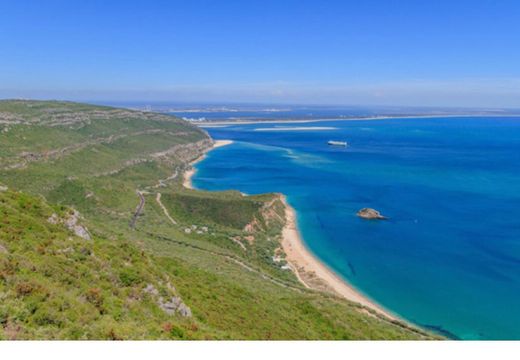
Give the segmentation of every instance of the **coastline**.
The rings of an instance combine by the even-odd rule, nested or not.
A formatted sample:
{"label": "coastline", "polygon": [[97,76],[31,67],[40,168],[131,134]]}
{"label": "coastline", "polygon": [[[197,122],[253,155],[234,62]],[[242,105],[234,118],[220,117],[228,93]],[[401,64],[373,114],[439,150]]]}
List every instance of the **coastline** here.
{"label": "coastline", "polygon": [[491,117],[495,118],[508,117],[520,117],[520,115],[509,114],[505,115],[499,114],[452,114],[448,115],[436,114],[434,115],[414,115],[392,116],[353,117],[351,118],[333,118],[311,119],[294,119],[254,120],[226,120],[204,121],[191,121],[189,122],[199,127],[206,127],[210,128],[215,126],[228,125],[260,124],[275,124],[308,123],[320,122],[339,121],[371,121],[397,119],[420,119],[443,118],[454,118],[477,117]]}
{"label": "coastline", "polygon": [[325,283],[326,286],[345,299],[358,303],[392,320],[403,321],[398,317],[374,302],[354,288],[345,280],[341,278],[330,269],[308,249],[304,243],[297,226],[295,210],[288,204],[285,195],[282,195],[282,201],[285,207],[286,223],[282,233],[282,247],[286,255],[286,260],[299,280],[305,287],[317,290],[316,286],[306,283],[302,277],[300,272],[311,274],[314,278],[318,278]]}
{"label": "coastline", "polygon": [[[192,166],[194,165],[198,162],[202,161],[206,156],[205,153],[204,154],[194,160],[190,163],[190,169],[186,170],[183,174],[183,186],[188,189],[194,189],[192,183],[192,178],[196,171],[196,169]],[[215,140],[212,147],[211,148],[206,150],[206,152],[217,148],[220,147],[232,144],[234,142],[231,140]]]}
{"label": "coastline", "polygon": [[[286,223],[282,231],[282,236],[281,245],[286,255],[286,260],[297,278],[306,288],[321,291],[319,290],[331,291],[346,299],[359,304],[376,312],[392,320],[402,321],[398,317],[374,302],[354,288],[345,280],[341,278],[329,268],[308,249],[304,243],[297,226],[296,216],[296,212],[288,203],[285,195],[281,194],[281,200],[284,205],[285,211]],[[204,154],[199,157],[190,163],[191,168],[183,173],[183,186],[189,189],[193,189],[192,178],[196,171],[193,165],[202,160],[207,156]],[[206,151],[210,151],[216,148],[228,145],[234,142],[230,140],[216,140],[211,148]],[[305,275],[311,275],[313,279],[312,283],[304,279]],[[323,284],[316,285],[316,279]]]}
{"label": "coastline", "polygon": [[[286,223],[282,231],[282,239],[281,244],[286,256],[286,260],[299,281],[307,288],[317,290],[323,290],[323,284],[325,285],[325,290],[331,291],[350,301],[360,304],[392,320],[402,321],[398,317],[386,310],[355,289],[347,282],[332,271],[307,248],[300,234],[296,221],[296,212],[288,203],[284,194],[280,196],[285,208]],[[194,189],[191,180],[196,170],[192,167],[207,156],[204,154],[190,163],[191,168],[184,172],[183,186],[188,189]],[[230,140],[216,140],[208,151],[234,143]],[[315,281],[317,277],[322,282],[322,286],[316,286],[315,282],[311,283],[307,281],[302,274],[312,274]]]}

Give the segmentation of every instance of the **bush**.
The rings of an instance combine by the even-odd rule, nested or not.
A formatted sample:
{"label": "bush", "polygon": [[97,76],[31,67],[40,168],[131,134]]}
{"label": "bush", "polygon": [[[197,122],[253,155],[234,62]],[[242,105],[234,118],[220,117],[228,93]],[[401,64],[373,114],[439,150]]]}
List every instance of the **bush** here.
{"label": "bush", "polygon": [[137,284],[141,282],[142,280],[140,276],[137,271],[136,271],[132,268],[127,268],[123,270],[119,273],[119,278],[121,282],[124,286],[132,286]]}
{"label": "bush", "polygon": [[23,297],[21,296],[26,296],[30,294],[34,291],[36,290],[36,286],[33,284],[29,282],[21,282],[17,284],[15,289],[18,296]]}
{"label": "bush", "polygon": [[170,335],[175,338],[180,338],[180,339],[184,338],[185,335],[183,329],[174,325],[171,326]]}
{"label": "bush", "polygon": [[101,290],[98,288],[91,288],[87,290],[86,297],[87,301],[89,302],[98,308],[100,308],[103,304],[103,295],[101,294]]}

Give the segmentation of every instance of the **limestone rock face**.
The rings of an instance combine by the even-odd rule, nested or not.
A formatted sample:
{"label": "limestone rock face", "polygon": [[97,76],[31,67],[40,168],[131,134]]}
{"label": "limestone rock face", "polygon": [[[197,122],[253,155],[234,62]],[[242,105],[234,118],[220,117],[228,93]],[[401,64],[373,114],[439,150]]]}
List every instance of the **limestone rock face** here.
{"label": "limestone rock face", "polygon": [[370,208],[363,208],[357,212],[357,216],[358,216],[364,219],[375,220],[384,220],[388,218],[380,214],[380,212],[374,209]]}
{"label": "limestone rock face", "polygon": [[159,295],[159,291],[151,284],[148,284],[143,290],[143,292],[153,295],[157,296]]}
{"label": "limestone rock face", "polygon": [[175,313],[175,312],[179,313],[182,317],[191,317],[192,315],[191,309],[186,305],[185,305],[180,297],[173,296],[169,301],[165,301],[162,297],[159,300],[159,305],[163,311],[170,315]]}
{"label": "limestone rock face", "polygon": [[74,232],[75,235],[80,237],[86,240],[91,240],[91,237],[86,227],[78,224],[78,220],[80,219],[80,214],[77,210],[73,210],[71,214],[68,215],[66,219],[61,219],[55,214],[51,214],[53,215],[46,220],[52,224],[58,224],[63,223],[70,231]]}

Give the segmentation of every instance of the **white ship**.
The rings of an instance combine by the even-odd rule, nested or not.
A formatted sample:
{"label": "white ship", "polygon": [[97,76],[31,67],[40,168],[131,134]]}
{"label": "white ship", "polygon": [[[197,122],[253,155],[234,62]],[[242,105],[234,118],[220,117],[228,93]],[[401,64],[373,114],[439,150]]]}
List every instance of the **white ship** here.
{"label": "white ship", "polygon": [[342,141],[338,141],[330,140],[329,142],[328,140],[328,145],[335,146],[341,146],[345,147],[347,146],[347,142]]}

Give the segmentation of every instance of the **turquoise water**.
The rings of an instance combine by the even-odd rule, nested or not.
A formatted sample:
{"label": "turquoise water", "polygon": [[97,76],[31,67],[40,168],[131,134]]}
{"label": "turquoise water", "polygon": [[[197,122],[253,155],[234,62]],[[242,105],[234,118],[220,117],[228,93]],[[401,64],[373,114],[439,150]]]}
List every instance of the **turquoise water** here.
{"label": "turquoise water", "polygon": [[[400,119],[369,121],[338,121],[283,125],[255,124],[206,129],[214,139],[234,139],[234,144],[211,151],[205,160],[197,164],[197,172],[193,180],[195,187],[212,190],[235,189],[248,193],[284,192],[297,212],[299,226],[307,246],[322,260],[366,295],[409,321],[455,338],[470,339],[520,339],[520,169],[520,118],[438,118],[434,119]],[[355,212],[364,207],[372,207],[389,217],[389,221],[366,221],[357,217]],[[287,127],[325,127],[329,130],[301,131],[283,131]],[[349,141],[349,148],[340,148],[327,146],[327,140]],[[276,131],[257,131],[261,128],[274,128]]]}

